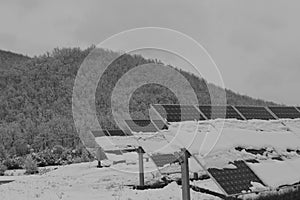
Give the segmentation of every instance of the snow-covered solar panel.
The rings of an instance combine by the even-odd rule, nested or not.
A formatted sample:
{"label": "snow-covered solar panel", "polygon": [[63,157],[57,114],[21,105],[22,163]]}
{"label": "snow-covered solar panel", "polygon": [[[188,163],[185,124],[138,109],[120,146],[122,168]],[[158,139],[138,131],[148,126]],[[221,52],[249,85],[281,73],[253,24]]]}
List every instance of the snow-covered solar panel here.
{"label": "snow-covered solar panel", "polygon": [[153,107],[163,118],[167,119],[168,122],[178,122],[182,121],[205,120],[205,119],[197,109],[194,105],[167,105],[161,104],[163,105],[159,105],[155,104],[157,105],[153,105]]}
{"label": "snow-covered solar panel", "polygon": [[224,119],[236,119],[243,120],[243,118],[233,107],[229,105],[225,106],[212,106],[208,105],[206,106],[199,106],[200,111],[208,118],[206,119],[215,119],[219,118]]}
{"label": "snow-covered solar panel", "polygon": [[152,120],[125,120],[126,124],[127,124],[129,129],[133,132],[157,132],[158,130],[155,126],[151,121]]}
{"label": "snow-covered solar panel", "polygon": [[158,167],[164,167],[166,165],[171,164],[175,162],[177,162],[177,160],[178,160],[174,154],[154,154],[150,156],[153,161],[156,165]]}
{"label": "snow-covered solar panel", "polygon": [[283,119],[293,119],[300,118],[300,112],[294,107],[277,107],[271,106],[273,107],[268,107],[278,118]]}
{"label": "snow-covered solar panel", "polygon": [[252,186],[251,182],[259,183],[263,185],[265,185],[263,183],[258,177],[247,165],[244,161],[236,161],[232,164],[236,167],[232,168],[219,169],[213,168],[209,168],[208,171],[228,195],[232,195],[241,194],[241,193],[251,191],[250,189]]}
{"label": "snow-covered solar panel", "polygon": [[283,161],[271,160],[261,161],[258,163],[249,163],[249,165],[254,172],[261,178],[265,184],[272,188],[278,188],[284,186],[289,186],[296,185],[300,183],[300,175],[299,171],[300,167],[300,157],[296,157],[292,159],[286,159]]}
{"label": "snow-covered solar panel", "polygon": [[248,120],[254,119],[265,120],[270,120],[275,119],[272,115],[265,107],[249,106],[235,106],[236,109]]}

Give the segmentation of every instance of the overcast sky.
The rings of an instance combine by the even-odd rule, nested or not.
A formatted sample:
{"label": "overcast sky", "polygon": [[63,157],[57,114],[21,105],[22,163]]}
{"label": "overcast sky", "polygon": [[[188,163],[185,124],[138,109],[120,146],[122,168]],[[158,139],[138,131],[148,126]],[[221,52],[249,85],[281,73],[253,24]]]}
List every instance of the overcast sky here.
{"label": "overcast sky", "polygon": [[197,0],[193,1],[157,0],[144,1],[140,0],[109,0],[105,1],[95,0],[54,0],[50,1],[36,0],[0,0],[0,49],[8,50],[29,55],[39,55],[56,47],[71,47],[78,46],[84,48],[93,44],[97,44],[112,35],[125,30],[138,27],[151,26],[170,28],[184,33],[192,37],[204,46],[216,62],[223,77],[226,87],[243,94],[287,104],[300,105],[300,94],[297,89],[300,85],[300,11],[300,2],[296,0],[283,1],[273,0],[251,0],[247,1],[235,0],[217,1],[213,0],[205,1]]}

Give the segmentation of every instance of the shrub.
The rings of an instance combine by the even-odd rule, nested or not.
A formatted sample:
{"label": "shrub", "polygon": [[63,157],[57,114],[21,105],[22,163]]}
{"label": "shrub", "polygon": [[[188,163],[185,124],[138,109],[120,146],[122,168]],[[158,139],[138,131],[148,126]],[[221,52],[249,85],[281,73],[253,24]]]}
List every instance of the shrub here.
{"label": "shrub", "polygon": [[37,158],[36,159],[38,162],[40,167],[42,165],[46,166],[49,166],[56,165],[56,160],[53,154],[49,149],[45,149],[44,151],[40,152],[36,155]]}
{"label": "shrub", "polygon": [[3,176],[5,172],[7,169],[7,167],[5,165],[1,164],[0,165],[0,176]]}
{"label": "shrub", "polygon": [[20,157],[14,157],[12,158],[7,158],[7,159],[3,161],[3,166],[4,164],[7,168],[7,169],[11,170],[18,169],[22,169],[22,165],[24,164],[24,159]]}
{"label": "shrub", "polygon": [[73,160],[73,163],[81,163],[82,161],[83,160],[79,157],[75,157]]}
{"label": "shrub", "polygon": [[61,156],[65,150],[63,146],[59,145],[55,145],[53,148],[53,153],[59,156]]}
{"label": "shrub", "polygon": [[26,159],[24,165],[25,171],[26,169],[25,174],[35,174],[39,172],[38,170],[37,163],[31,158],[33,157],[29,155]]}

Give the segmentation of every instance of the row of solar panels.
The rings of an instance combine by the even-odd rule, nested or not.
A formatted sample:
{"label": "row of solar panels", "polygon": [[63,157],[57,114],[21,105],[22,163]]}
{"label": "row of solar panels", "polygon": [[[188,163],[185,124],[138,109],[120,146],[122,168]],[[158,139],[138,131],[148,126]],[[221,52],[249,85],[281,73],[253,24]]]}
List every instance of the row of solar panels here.
{"label": "row of solar panels", "polygon": [[151,107],[161,116],[169,122],[176,122],[194,120],[220,119],[230,119],[247,120],[256,119],[263,120],[286,119],[284,118],[293,119],[300,118],[300,107],[279,107],[271,106],[267,107],[251,106],[233,106],[229,105],[225,106],[206,106],[184,105],[160,105],[156,104]]}
{"label": "row of solar panels", "polygon": [[160,130],[168,129],[168,128],[164,121],[160,120],[125,120],[125,121],[127,125],[128,129],[123,130],[117,129],[113,130],[109,129],[98,130],[92,131],[92,133],[94,136],[94,137],[113,136],[127,136],[132,135],[133,132],[138,132],[136,133],[143,132],[156,132]]}
{"label": "row of solar panels", "polygon": [[267,107],[249,106],[233,106],[229,105],[225,106],[212,106],[178,105],[154,104],[151,109],[154,109],[157,114],[167,121],[161,120],[125,120],[127,126],[129,131],[128,133],[125,133],[121,130],[104,130],[97,133],[96,131],[96,135],[103,136],[122,136],[129,135],[133,132],[156,132],[160,130],[163,130],[168,128],[166,122],[198,121],[204,120],[217,119],[229,119],[248,120],[255,119],[264,120],[287,119],[293,119],[300,118],[300,107],[279,107],[271,106]]}

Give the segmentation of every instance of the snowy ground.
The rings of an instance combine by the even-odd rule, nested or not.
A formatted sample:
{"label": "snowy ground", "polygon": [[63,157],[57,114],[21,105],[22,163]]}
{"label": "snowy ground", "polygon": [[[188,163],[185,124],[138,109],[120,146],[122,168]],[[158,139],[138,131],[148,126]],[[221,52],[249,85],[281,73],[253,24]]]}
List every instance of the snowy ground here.
{"label": "snowy ground", "polygon": [[[43,175],[24,176],[11,183],[0,185],[0,200],[32,200],[36,199],[43,200],[55,200],[59,199],[70,200],[80,200],[84,199],[89,200],[114,200],[118,199],[123,200],[130,200],[177,199],[181,199],[181,187],[174,182],[165,187],[166,188],[141,191],[139,190],[134,190],[126,186],[127,185],[138,184],[138,174],[134,173],[125,173],[124,171],[137,171],[137,165],[116,164],[113,168],[96,168],[97,162],[90,163],[84,163],[65,166],[50,172]],[[212,196],[192,192],[192,199],[219,199],[210,197]],[[217,187],[210,179],[203,182],[194,184],[215,188]],[[149,173],[146,176],[146,182],[153,181],[153,174]],[[151,163],[146,163],[146,168],[152,167]]]}
{"label": "snowy ground", "polygon": [[[146,150],[145,161],[145,176],[146,184],[160,179],[161,175],[156,167],[149,157],[156,153],[173,153],[185,147],[194,155],[190,161],[190,172],[205,173],[199,162],[207,168],[228,168],[235,167],[227,163],[236,160],[254,159],[260,163],[248,164],[269,188],[275,188],[281,185],[295,183],[300,181],[300,156],[297,152],[300,148],[300,120],[263,121],[257,120],[246,121],[228,120],[224,123],[218,119],[214,121],[174,123],[170,126],[169,130],[156,133],[137,134],[130,137],[113,137],[109,138],[101,137],[95,139],[105,150],[121,149],[142,146]],[[6,184],[0,185],[0,200],[37,199],[46,200],[67,199],[78,200],[84,199],[88,200],[111,199],[137,200],[156,199],[181,199],[181,187],[174,182],[164,188],[141,191],[134,190],[126,185],[138,185],[138,173],[137,156],[136,152],[124,153],[120,155],[111,153],[107,155],[110,160],[104,161],[112,166],[108,168],[96,168],[97,162],[77,164],[61,167],[41,175],[27,176],[10,176],[0,177],[0,181],[11,179],[16,181]],[[221,192],[212,179],[190,183],[217,192]],[[219,199],[208,195],[192,192],[192,199]],[[249,149],[265,149],[264,154],[255,154],[245,151]],[[172,170],[177,167],[173,165],[163,170]],[[253,191],[260,186],[253,183]],[[235,150],[238,146],[243,150]],[[273,160],[280,157],[281,161]],[[122,161],[126,163],[113,164]],[[162,172],[163,168],[158,169]],[[15,171],[14,175],[19,174]]]}

